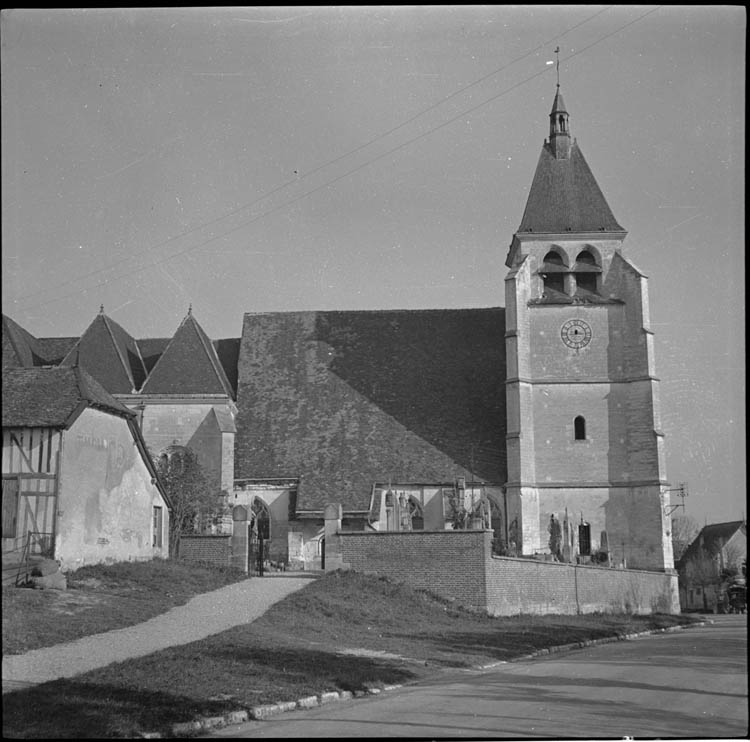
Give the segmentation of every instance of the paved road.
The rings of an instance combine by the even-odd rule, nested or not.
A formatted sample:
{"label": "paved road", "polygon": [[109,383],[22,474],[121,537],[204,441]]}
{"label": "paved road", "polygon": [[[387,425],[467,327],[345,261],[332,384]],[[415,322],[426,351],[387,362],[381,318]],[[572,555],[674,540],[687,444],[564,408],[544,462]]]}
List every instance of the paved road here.
{"label": "paved road", "polygon": [[701,739],[721,737],[745,738],[748,732],[747,689],[747,616],[716,616],[713,624],[668,634],[660,634],[504,665],[492,670],[457,673],[437,681],[394,690],[380,696],[337,703],[214,731],[209,737],[320,737],[537,738],[676,738]]}

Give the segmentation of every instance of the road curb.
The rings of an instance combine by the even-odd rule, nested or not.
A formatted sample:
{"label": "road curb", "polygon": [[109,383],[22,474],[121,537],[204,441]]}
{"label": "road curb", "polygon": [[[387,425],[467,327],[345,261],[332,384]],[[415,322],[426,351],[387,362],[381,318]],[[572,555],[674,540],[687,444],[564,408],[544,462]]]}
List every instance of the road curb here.
{"label": "road curb", "polygon": [[[372,687],[362,690],[352,691],[333,691],[305,697],[292,701],[264,704],[252,707],[248,710],[239,710],[228,712],[220,716],[203,717],[189,722],[176,723],[171,726],[169,737],[184,737],[193,736],[207,730],[244,723],[251,720],[263,720],[282,713],[299,709],[313,708],[329,703],[372,696],[402,688],[403,684],[392,684],[382,688]],[[475,666],[473,670],[488,670],[501,665],[582,648],[620,641],[627,641],[649,635],[661,633],[670,633],[714,623],[711,619],[686,626],[675,626],[647,631],[613,636],[558,645],[541,649],[526,655]],[[163,738],[163,734],[156,732],[146,732],[139,735],[144,739]]]}

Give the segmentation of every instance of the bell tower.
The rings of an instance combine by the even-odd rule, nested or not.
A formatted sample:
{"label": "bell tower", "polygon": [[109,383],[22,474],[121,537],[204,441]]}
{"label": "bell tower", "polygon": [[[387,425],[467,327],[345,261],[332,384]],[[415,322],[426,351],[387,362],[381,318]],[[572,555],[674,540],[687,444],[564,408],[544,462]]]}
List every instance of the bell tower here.
{"label": "bell tower", "polygon": [[673,569],[661,425],[646,276],[622,254],[627,233],[614,217],[569,127],[569,116],[558,85],[549,119],[549,138],[544,142],[521,223],[512,240],[507,258],[506,303],[508,518],[519,535],[518,552],[527,555],[550,552],[550,522],[557,521],[561,535],[556,556],[565,560],[660,570]]}

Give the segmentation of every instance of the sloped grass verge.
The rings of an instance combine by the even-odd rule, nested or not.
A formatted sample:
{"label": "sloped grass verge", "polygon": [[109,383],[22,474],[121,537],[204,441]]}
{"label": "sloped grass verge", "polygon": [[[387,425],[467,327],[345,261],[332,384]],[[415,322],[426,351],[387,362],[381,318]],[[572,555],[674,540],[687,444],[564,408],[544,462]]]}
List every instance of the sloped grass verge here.
{"label": "sloped grass verge", "polygon": [[187,602],[195,596],[247,578],[243,572],[175,560],[155,560],[146,562],[125,562],[108,565],[91,565],[67,574],[68,590],[40,590],[7,586],[2,588],[2,638],[4,655],[12,655],[69,641],[93,634],[135,625]]}
{"label": "sloped grass verge", "polygon": [[380,578],[351,573],[337,573],[318,580],[282,600],[256,621],[187,645],[170,648],[136,660],[119,663],[67,680],[60,680],[3,696],[3,736],[34,738],[95,738],[132,737],[152,730],[167,735],[173,724],[268,703],[291,701],[329,691],[353,691],[433,677],[444,668],[466,667],[517,657],[545,647],[692,623],[690,616],[647,616],[607,615],[494,618],[463,610],[441,599]]}

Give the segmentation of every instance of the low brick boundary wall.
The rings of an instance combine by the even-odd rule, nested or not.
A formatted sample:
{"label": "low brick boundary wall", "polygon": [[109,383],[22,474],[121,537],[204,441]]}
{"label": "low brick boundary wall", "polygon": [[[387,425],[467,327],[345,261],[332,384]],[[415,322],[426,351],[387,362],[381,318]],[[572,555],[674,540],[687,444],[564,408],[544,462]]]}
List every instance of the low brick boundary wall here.
{"label": "low brick boundary wall", "polygon": [[525,614],[568,614],[600,612],[627,612],[640,614],[680,612],[676,574],[557,563],[523,558],[495,557],[491,555],[492,532],[487,531],[449,531],[375,532],[340,532],[326,542],[326,560],[330,550],[335,550],[340,568],[380,574],[455,601],[464,606],[498,616]]}
{"label": "low brick boundary wall", "polygon": [[230,535],[201,536],[181,536],[180,541],[178,558],[182,560],[210,563],[223,567],[230,567],[232,550]]}
{"label": "low brick boundary wall", "polygon": [[[341,551],[342,567],[362,572],[375,572],[456,601],[467,607],[484,610],[486,606],[485,575],[485,552],[488,552],[492,534],[487,531],[445,531],[375,532],[339,532],[337,536]],[[326,542],[326,560],[330,545]]]}

